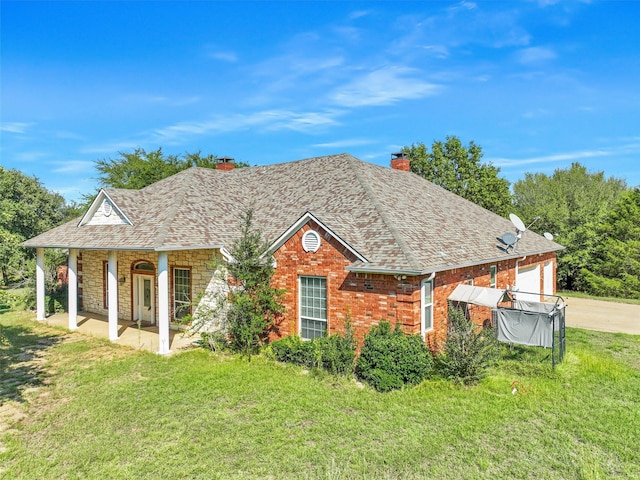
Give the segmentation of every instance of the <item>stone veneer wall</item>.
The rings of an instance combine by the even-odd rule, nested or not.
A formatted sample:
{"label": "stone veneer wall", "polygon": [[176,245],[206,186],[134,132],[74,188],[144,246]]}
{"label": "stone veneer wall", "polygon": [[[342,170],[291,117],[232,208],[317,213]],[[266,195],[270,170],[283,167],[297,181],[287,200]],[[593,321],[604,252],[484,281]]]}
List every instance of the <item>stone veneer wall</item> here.
{"label": "stone veneer wall", "polygon": [[[86,311],[107,315],[108,311],[104,306],[104,263],[108,258],[108,252],[100,250],[85,250],[81,252],[79,263],[79,285],[82,297],[82,308]],[[168,252],[169,276],[170,320],[173,318],[173,268],[185,268],[191,270],[191,278],[192,300],[197,299],[199,294],[204,293],[209,285],[215,283],[211,264],[216,251],[209,249],[207,250],[185,250]],[[134,264],[143,261],[153,264],[155,268],[155,306],[156,316],[158,311],[157,294],[157,272],[158,256],[156,252],[140,251],[120,251],[117,255],[118,261],[117,278],[125,277],[125,284],[119,284],[118,298],[119,302],[118,309],[118,317],[125,320],[132,320],[132,286],[133,275],[132,268]]]}

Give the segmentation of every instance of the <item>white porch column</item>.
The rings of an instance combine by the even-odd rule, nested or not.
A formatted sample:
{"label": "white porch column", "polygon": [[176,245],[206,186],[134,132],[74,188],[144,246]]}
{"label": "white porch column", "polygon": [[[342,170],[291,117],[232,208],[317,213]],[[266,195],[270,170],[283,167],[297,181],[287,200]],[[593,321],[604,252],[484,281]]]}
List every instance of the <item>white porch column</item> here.
{"label": "white porch column", "polygon": [[38,247],[36,250],[36,319],[40,321],[45,320],[45,279],[44,268],[45,264],[44,257],[44,248]]}
{"label": "white porch column", "polygon": [[108,256],[108,321],[109,339],[113,341],[118,339],[118,293],[117,270],[117,251],[109,251]]}
{"label": "white porch column", "polygon": [[158,316],[159,338],[159,349],[158,354],[166,354],[171,353],[170,349],[169,326],[169,301],[168,256],[166,251],[158,252]]}
{"label": "white porch column", "polygon": [[74,330],[78,328],[77,321],[77,294],[78,290],[77,273],[77,263],[78,249],[69,249],[68,266],[68,327],[70,330]]}

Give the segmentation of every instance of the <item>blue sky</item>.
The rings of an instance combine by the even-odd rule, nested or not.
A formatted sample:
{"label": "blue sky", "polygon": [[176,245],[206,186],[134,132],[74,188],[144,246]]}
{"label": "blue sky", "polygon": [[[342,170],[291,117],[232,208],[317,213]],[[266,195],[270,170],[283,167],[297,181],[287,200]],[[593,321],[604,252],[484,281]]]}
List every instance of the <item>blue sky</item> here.
{"label": "blue sky", "polygon": [[0,165],[37,176],[47,187],[73,200],[96,189],[94,161],[139,147],[178,154],[197,151],[232,157],[256,166],[346,151],[373,164],[388,165],[391,153],[410,143],[439,141],[456,134],[465,144],[472,140],[483,148],[484,159],[501,168],[501,175],[514,183],[528,172],[550,173],[578,161],[592,170],[625,179],[631,187],[640,184],[640,1],[591,1],[450,2],[440,1],[312,2],[132,1],[38,2],[1,0],[1,134]]}

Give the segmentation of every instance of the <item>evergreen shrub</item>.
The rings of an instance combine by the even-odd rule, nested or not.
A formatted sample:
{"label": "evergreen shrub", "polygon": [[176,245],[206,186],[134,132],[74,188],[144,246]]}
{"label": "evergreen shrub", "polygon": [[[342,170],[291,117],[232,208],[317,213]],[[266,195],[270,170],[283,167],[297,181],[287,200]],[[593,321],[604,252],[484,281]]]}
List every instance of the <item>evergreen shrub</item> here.
{"label": "evergreen shrub", "polygon": [[271,354],[276,360],[312,368],[322,368],[333,374],[349,375],[353,372],[356,346],[351,329],[347,328],[345,335],[335,334],[328,337],[322,337],[307,341],[302,340],[298,335],[292,335],[270,343],[269,348]]}
{"label": "evergreen shrub", "polygon": [[496,358],[498,349],[495,331],[492,327],[481,328],[477,326],[467,317],[462,309],[453,307],[450,303],[449,308],[449,322],[447,336],[442,351],[437,354],[435,360],[436,369],[441,376],[455,382],[467,385],[476,383],[486,374],[486,370]]}
{"label": "evergreen shrub", "polygon": [[358,376],[379,391],[384,392],[400,388],[406,384],[416,385],[426,378],[432,372],[433,362],[431,353],[420,335],[405,334],[398,325],[392,330],[390,323],[382,321],[378,326],[372,326],[369,332],[365,337],[363,346],[356,365],[356,372]]}

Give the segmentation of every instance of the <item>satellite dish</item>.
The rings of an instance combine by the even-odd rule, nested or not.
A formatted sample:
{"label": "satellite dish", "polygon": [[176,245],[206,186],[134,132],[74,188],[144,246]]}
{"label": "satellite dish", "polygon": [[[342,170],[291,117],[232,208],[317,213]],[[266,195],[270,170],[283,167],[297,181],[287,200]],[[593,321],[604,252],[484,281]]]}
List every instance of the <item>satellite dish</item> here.
{"label": "satellite dish", "polygon": [[501,238],[502,242],[506,245],[511,246],[515,244],[517,240],[517,238],[515,234],[511,232],[505,232],[502,236]]}
{"label": "satellite dish", "polygon": [[554,237],[553,234],[549,233],[550,232],[546,232],[543,234],[546,239],[552,241]]}
{"label": "satellite dish", "polygon": [[526,229],[525,225],[521,219],[516,215],[512,213],[509,216],[510,220],[519,232],[523,232],[527,230]]}

